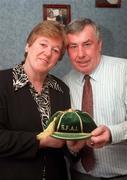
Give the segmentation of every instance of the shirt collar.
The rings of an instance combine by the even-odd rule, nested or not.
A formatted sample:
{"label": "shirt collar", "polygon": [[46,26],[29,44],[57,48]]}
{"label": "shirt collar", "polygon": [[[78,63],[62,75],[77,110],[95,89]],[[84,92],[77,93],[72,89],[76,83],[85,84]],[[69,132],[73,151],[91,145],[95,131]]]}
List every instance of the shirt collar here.
{"label": "shirt collar", "polygon": [[103,55],[102,56],[101,54],[100,59],[101,57],[100,62],[93,72],[90,74],[90,76],[93,80],[98,81],[100,79],[102,71],[103,71],[104,62],[103,58],[104,60]]}
{"label": "shirt collar", "polygon": [[29,81],[27,76],[22,65],[20,64],[18,65],[13,68],[13,86],[15,91],[17,91],[17,90],[22,88],[23,87],[27,84],[28,84]]}
{"label": "shirt collar", "polygon": [[[20,64],[16,66],[13,68],[13,86],[15,91],[16,91],[22,88],[28,84],[30,84],[29,80],[27,76],[27,75],[24,70],[23,65]],[[54,79],[52,75],[48,74],[47,78],[46,83],[45,85],[51,87],[51,88],[61,92],[63,93],[63,91],[60,85],[61,84],[57,84],[59,83]]]}
{"label": "shirt collar", "polygon": [[104,59],[102,54],[100,58],[101,58],[101,59],[99,64],[96,68],[91,74],[90,77],[91,75],[92,79],[96,80],[97,82],[101,76],[103,69],[104,63]]}

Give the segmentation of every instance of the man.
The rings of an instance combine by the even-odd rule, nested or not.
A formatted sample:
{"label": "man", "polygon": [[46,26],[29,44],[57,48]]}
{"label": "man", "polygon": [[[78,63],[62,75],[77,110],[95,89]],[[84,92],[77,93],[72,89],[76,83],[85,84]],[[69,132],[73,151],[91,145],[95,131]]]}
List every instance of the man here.
{"label": "man", "polygon": [[90,140],[83,140],[71,142],[67,142],[68,146],[71,151],[77,152],[83,147],[85,143],[94,150],[94,155],[95,161],[94,167],[88,172],[84,169],[80,160],[72,166],[72,180],[101,180],[105,179],[116,180],[116,179],[123,180],[127,179],[127,112],[127,60],[125,59],[112,57],[101,55],[102,46],[102,42],[101,33],[99,28],[92,20],[88,19],[80,19],[72,22],[66,28],[66,32],[68,44],[68,54],[71,62],[74,68],[69,74],[64,77],[64,80],[69,87],[70,88],[72,108],[81,110],[82,99],[84,80],[84,75],[89,75],[92,86],[93,98],[93,118],[98,127],[92,132],[92,136]]}
{"label": "man", "polygon": [[56,22],[57,20],[60,24],[65,25],[67,24],[67,17],[65,13],[64,14],[64,10],[60,9],[59,11],[59,15],[56,16]]}

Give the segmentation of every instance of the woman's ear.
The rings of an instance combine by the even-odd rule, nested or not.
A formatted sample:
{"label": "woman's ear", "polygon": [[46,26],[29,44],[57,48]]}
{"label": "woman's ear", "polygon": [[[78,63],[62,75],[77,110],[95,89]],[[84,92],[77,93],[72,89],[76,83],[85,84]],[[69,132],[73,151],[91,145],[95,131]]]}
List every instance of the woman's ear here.
{"label": "woman's ear", "polygon": [[27,54],[29,46],[28,43],[27,43],[25,47],[25,51]]}

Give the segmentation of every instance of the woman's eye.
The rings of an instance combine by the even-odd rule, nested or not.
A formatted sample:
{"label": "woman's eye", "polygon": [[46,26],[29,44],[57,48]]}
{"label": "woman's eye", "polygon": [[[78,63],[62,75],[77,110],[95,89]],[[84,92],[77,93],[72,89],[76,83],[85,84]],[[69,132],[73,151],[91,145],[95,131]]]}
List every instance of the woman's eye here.
{"label": "woman's eye", "polygon": [[43,47],[47,47],[47,44],[41,43],[40,45]]}
{"label": "woman's eye", "polygon": [[54,52],[59,54],[60,53],[60,49],[54,48],[53,49]]}

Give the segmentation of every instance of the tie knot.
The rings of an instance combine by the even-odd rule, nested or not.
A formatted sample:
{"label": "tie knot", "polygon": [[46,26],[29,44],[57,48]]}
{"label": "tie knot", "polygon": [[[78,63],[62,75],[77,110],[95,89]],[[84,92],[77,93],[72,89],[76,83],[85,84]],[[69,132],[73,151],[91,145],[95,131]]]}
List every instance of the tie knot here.
{"label": "tie knot", "polygon": [[84,76],[85,80],[89,80],[91,77],[88,75],[86,75]]}

